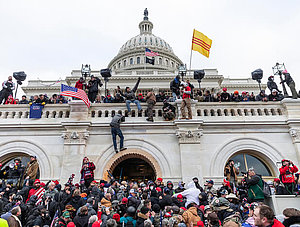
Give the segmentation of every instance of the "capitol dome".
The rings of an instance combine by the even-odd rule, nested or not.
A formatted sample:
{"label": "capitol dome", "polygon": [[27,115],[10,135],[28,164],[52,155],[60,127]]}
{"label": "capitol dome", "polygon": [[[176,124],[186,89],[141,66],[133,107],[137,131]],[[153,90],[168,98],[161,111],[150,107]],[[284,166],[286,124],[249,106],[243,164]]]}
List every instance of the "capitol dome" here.
{"label": "capitol dome", "polygon": [[[115,71],[126,70],[145,70],[143,69],[152,70],[156,69],[159,70],[176,70],[180,64],[183,64],[181,60],[175,55],[170,45],[164,40],[159,37],[152,34],[153,24],[148,19],[148,12],[145,8],[144,15],[144,20],[139,23],[140,34],[128,40],[120,49],[116,57],[110,62],[108,66],[111,70]],[[149,48],[150,50],[159,54],[159,56],[154,57],[154,65],[148,64],[145,63],[145,48]]]}

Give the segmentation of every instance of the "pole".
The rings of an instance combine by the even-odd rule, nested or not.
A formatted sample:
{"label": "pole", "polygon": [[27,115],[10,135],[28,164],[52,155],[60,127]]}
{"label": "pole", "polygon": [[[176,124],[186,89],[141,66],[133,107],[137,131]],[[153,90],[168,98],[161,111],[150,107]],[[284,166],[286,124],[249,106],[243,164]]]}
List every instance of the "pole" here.
{"label": "pole", "polygon": [[190,60],[189,71],[191,71],[192,57],[192,49],[191,47]]}
{"label": "pole", "polygon": [[280,79],[282,86],[285,99],[287,96],[288,98],[288,95],[284,82],[283,83],[282,73],[279,73]]}
{"label": "pole", "polygon": [[15,95],[14,99],[16,99],[17,89],[18,91],[18,86],[19,84],[17,82],[16,92],[15,90]]}

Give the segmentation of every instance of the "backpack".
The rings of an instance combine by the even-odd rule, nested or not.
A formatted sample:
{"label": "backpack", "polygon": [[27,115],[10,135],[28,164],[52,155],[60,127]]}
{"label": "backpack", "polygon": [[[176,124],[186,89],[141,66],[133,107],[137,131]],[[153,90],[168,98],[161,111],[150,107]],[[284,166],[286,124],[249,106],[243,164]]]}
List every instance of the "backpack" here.
{"label": "backpack", "polygon": [[270,197],[272,193],[271,194],[271,189],[269,185],[263,180],[262,179],[263,186],[262,190],[265,197]]}

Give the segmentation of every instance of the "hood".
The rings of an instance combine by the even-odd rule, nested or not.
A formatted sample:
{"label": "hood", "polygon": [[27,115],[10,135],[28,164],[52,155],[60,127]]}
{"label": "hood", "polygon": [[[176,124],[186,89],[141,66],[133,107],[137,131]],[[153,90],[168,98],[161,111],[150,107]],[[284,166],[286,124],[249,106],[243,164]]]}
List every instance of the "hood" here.
{"label": "hood", "polygon": [[196,188],[196,186],[194,182],[195,181],[190,181],[192,182],[188,183],[187,187],[188,189],[192,188]]}
{"label": "hood", "polygon": [[184,182],[180,181],[179,180],[178,187],[181,189],[185,188],[184,187],[182,183]]}
{"label": "hood", "polygon": [[187,210],[190,212],[194,215],[197,216],[198,215],[197,210],[197,208],[195,207],[191,207]]}

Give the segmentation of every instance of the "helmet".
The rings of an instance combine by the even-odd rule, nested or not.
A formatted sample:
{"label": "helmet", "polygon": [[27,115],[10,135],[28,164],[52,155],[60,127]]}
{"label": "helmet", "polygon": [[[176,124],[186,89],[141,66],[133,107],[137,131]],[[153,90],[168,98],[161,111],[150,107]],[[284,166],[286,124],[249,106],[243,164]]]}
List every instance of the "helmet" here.
{"label": "helmet", "polygon": [[134,216],[136,211],[135,207],[131,206],[130,205],[127,209],[126,213],[130,215],[130,216]]}

